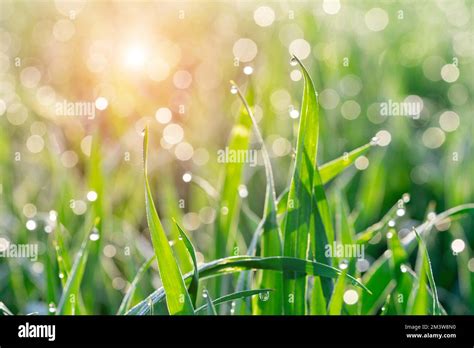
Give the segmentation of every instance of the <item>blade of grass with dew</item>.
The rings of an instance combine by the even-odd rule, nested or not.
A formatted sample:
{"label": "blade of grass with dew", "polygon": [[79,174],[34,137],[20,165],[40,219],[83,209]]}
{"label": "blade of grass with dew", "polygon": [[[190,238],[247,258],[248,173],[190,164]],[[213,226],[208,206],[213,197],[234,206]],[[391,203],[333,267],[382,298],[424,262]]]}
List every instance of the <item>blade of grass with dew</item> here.
{"label": "blade of grass with dew", "polygon": [[[241,299],[243,299],[254,296],[267,293],[273,291],[273,289],[258,289],[256,290],[245,290],[222,296],[222,297],[218,298],[213,301],[214,306],[218,306],[218,305]],[[206,309],[207,305],[200,306],[202,307],[197,308],[195,312],[196,314]]]}
{"label": "blade of grass with dew", "polygon": [[205,288],[203,291],[203,297],[205,298],[206,302],[207,315],[217,315],[217,312],[212,299],[211,298],[207,290]]}
{"label": "blade of grass with dew", "polygon": [[80,287],[84,274],[89,252],[90,246],[93,240],[95,240],[94,236],[97,232],[96,226],[99,222],[99,219],[96,219],[93,227],[90,233],[85,238],[77,254],[73,265],[62,293],[57,309],[56,314],[61,315],[68,315],[75,314],[75,312],[79,297]]}
{"label": "blade of grass with dew", "polygon": [[171,315],[190,315],[194,314],[194,309],[191,300],[184,283],[180,270],[168,241],[155,207],[148,180],[147,169],[148,147],[148,128],[145,128],[144,133],[143,149],[144,169],[145,194],[146,212],[148,224],[161,278],[166,295],[166,299],[168,310]]}
{"label": "blade of grass with dew", "polygon": [[155,256],[152,256],[146,261],[142,264],[131,283],[123,299],[117,312],[117,315],[122,315],[128,311],[130,307],[130,304],[135,293],[135,290],[139,282],[142,278],[144,274],[152,265],[155,259]]}
{"label": "blade of grass with dew", "polygon": [[[297,58],[291,58],[298,62],[304,75],[304,85],[296,152],[296,159],[288,197],[286,221],[284,228],[284,255],[304,259],[308,258],[310,221],[313,210],[313,202],[312,198],[313,188],[313,178],[316,162],[319,132],[319,115],[317,98],[313,83],[305,67]],[[284,275],[284,313],[289,315],[306,314],[306,276],[293,273],[287,271]]]}
{"label": "blade of grass with dew", "polygon": [[416,228],[414,231],[416,235],[418,243],[419,251],[421,253],[423,261],[423,267],[422,267],[426,274],[431,290],[433,299],[432,310],[434,315],[441,315],[439,299],[438,298],[437,290],[431,266],[431,262],[426,245],[420,235],[416,232]]}
{"label": "blade of grass with dew", "polygon": [[351,165],[360,156],[367,152],[374,144],[371,142],[357,148],[348,153],[346,153],[339,157],[318,167],[319,169],[322,183],[325,184],[327,183],[338,175]]}
{"label": "blade of grass with dew", "polygon": [[335,285],[334,290],[331,297],[328,308],[328,314],[331,315],[340,315],[342,310],[344,290],[345,288],[345,280],[347,272],[347,270],[344,270],[340,276],[339,276]]}
{"label": "blade of grass with dew", "polygon": [[[234,244],[236,240],[237,229],[241,198],[238,192],[238,188],[241,183],[244,165],[241,161],[226,161],[225,157],[218,162],[225,162],[223,174],[219,189],[220,197],[220,207],[217,215],[216,222],[215,259],[229,256]],[[244,106],[242,106],[237,120],[231,131],[227,148],[218,150],[224,157],[227,149],[231,152],[248,151],[250,142],[250,135],[251,121]],[[214,286],[216,297],[224,293],[228,285],[220,279],[216,279]],[[253,89],[249,88],[247,97],[249,102],[253,102]]]}
{"label": "blade of grass with dew", "polygon": [[[266,188],[264,208],[262,221],[263,223],[263,230],[261,238],[261,256],[265,257],[272,256],[280,256],[282,253],[282,247],[281,234],[277,220],[277,207],[273,173],[270,158],[256,120],[245,98],[237,86],[231,81],[232,86],[237,90],[237,94],[242,102],[252,122],[256,137],[261,146],[261,150],[266,176]],[[271,288],[275,290],[267,301],[254,301],[253,314],[275,315],[282,313],[282,298],[283,294],[282,274],[274,271],[263,271],[258,275],[257,288]]]}
{"label": "blade of grass with dew", "polygon": [[[203,279],[250,270],[259,270],[257,269],[267,270],[286,271],[306,274],[312,276],[328,277],[335,279],[343,272],[341,270],[321,263],[289,257],[266,257],[266,258],[246,256],[235,256],[212,261],[200,266],[199,271],[199,278]],[[165,300],[165,294],[162,287],[154,292],[145,299],[131,309],[127,314],[135,315],[147,313],[149,306],[149,299],[154,303]],[[368,288],[352,276],[346,275],[347,280],[353,285],[358,287],[370,294],[371,292]],[[184,276],[184,282],[190,281],[193,273],[189,273]]]}
{"label": "blade of grass with dew", "polygon": [[171,170],[167,170],[163,177],[159,192],[161,193],[162,201],[168,203],[163,206],[163,213],[167,219],[163,222],[169,233],[169,238],[174,241],[172,248],[178,262],[180,269],[183,274],[193,270],[193,266],[186,247],[183,243],[179,243],[180,233],[174,221],[172,220],[182,221],[183,212],[179,207],[179,197],[176,191],[174,183],[172,179]]}
{"label": "blade of grass with dew", "polygon": [[361,314],[375,314],[377,311],[383,304],[387,296],[392,290],[395,284],[391,285],[392,277],[392,272],[387,258],[383,256],[377,260],[364,275],[362,278],[362,282],[372,291],[372,295],[368,295],[364,293],[361,296]]}
{"label": "blade of grass with dew", "polygon": [[183,242],[187,250],[192,261],[193,269],[193,275],[190,285],[189,283],[188,291],[192,302],[194,307],[196,306],[197,294],[199,286],[199,274],[197,261],[195,249],[191,241],[188,236],[176,221],[177,220],[173,220],[177,227],[180,235],[180,238]]}

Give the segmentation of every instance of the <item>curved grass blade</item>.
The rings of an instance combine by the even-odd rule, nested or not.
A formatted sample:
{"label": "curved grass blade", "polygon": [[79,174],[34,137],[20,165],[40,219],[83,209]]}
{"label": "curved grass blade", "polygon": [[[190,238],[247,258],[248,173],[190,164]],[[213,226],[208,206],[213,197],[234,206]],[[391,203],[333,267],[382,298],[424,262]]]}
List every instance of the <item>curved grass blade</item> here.
{"label": "curved grass blade", "polygon": [[[261,151],[265,169],[266,179],[266,190],[263,217],[261,221],[263,228],[261,240],[261,254],[263,257],[272,256],[278,256],[282,254],[282,246],[281,235],[277,219],[277,207],[273,173],[270,158],[256,120],[245,98],[237,86],[231,81],[232,84],[244,106],[252,122],[257,140],[261,146]],[[275,289],[275,293],[266,301],[255,301],[253,314],[275,315],[282,313],[282,274],[272,271],[264,271],[257,276],[260,278],[257,282],[257,288],[270,288]]]}
{"label": "curved grass blade", "polygon": [[[300,273],[312,276],[317,276],[333,278],[337,278],[342,272],[341,270],[327,265],[312,261],[299,259],[288,257],[266,257],[266,258],[247,256],[235,256],[212,261],[201,266],[199,270],[199,278],[202,279],[249,270],[267,270],[284,271]],[[146,314],[150,307],[149,301],[155,304],[164,300],[164,289],[160,288],[130,310],[127,314],[135,315],[136,314]],[[371,295],[371,291],[364,285],[352,276],[346,275],[346,277],[353,285],[361,288]],[[183,277],[186,282],[191,280],[192,274],[190,272]]]}
{"label": "curved grass blade", "polygon": [[[315,168],[319,134],[319,114],[317,98],[313,83],[306,69],[297,57],[291,58],[298,62],[304,75],[304,86],[296,151],[296,159],[288,197],[286,221],[284,228],[284,256],[306,259],[308,255],[309,244],[308,239],[313,208],[312,196],[313,190],[313,177]],[[284,291],[285,295],[284,304],[285,315],[306,314],[306,276],[285,271],[284,278]]]}
{"label": "curved grass blade", "polygon": [[144,133],[143,149],[144,169],[145,194],[146,206],[146,213],[148,224],[162,282],[165,290],[168,310],[171,315],[190,315],[194,314],[194,309],[188,292],[186,288],[179,268],[170,246],[165,232],[163,228],[154,204],[148,180],[147,171],[148,135],[148,128],[145,128]]}
{"label": "curved grass blade", "polygon": [[[241,291],[226,295],[216,299],[213,301],[213,305],[216,306],[236,300],[241,299],[243,299],[257,295],[264,294],[265,294],[274,290],[272,289],[259,289],[255,290],[247,290]],[[196,314],[206,309],[207,305],[204,305],[198,308],[197,308],[195,312]]]}
{"label": "curved grass blade", "polygon": [[199,274],[197,260],[194,246],[187,235],[177,222],[173,219],[178,229],[181,238],[184,243],[189,254],[191,258],[193,266],[193,276],[190,284],[188,290],[192,302],[194,307],[196,306],[197,295],[199,284]]}
{"label": "curved grass blade", "polygon": [[153,256],[143,263],[136,274],[127,291],[126,295],[125,295],[117,312],[117,315],[122,315],[128,311],[130,306],[131,301],[135,292],[137,286],[142,277],[145,273],[151,266],[154,260],[155,260],[155,256]]}
{"label": "curved grass blade", "polygon": [[331,180],[343,171],[348,167],[360,156],[367,152],[370,147],[375,144],[369,143],[355,149],[350,152],[343,155],[331,161],[319,166],[319,171],[321,176],[321,180],[324,185]]}

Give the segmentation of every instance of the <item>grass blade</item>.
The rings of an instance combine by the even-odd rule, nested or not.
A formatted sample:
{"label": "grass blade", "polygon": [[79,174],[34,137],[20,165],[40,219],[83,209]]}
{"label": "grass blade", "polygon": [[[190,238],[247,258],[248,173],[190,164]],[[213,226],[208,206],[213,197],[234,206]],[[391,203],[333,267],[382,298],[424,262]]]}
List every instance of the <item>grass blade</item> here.
{"label": "grass blade", "polygon": [[143,150],[144,166],[145,195],[146,205],[146,213],[148,224],[161,278],[166,295],[167,306],[170,314],[183,315],[190,315],[194,314],[194,309],[188,292],[186,288],[179,268],[163,228],[155,207],[152,196],[148,180],[147,171],[148,135],[148,127],[144,132]]}
{"label": "grass blade", "polygon": [[[297,58],[293,57],[299,64],[304,76],[304,87],[299,126],[296,153],[296,160],[288,197],[286,223],[284,227],[284,255],[303,259],[307,259],[309,246],[308,239],[311,216],[313,212],[313,204],[312,199],[314,170],[316,166],[316,160],[319,132],[319,114],[316,93],[313,83],[306,69]],[[284,273],[285,313],[290,315],[306,313],[306,276],[292,273]]]}
{"label": "grass blade", "polygon": [[[265,169],[266,179],[266,189],[264,210],[261,224],[263,228],[261,239],[261,254],[263,257],[272,256],[279,256],[282,252],[282,244],[280,231],[277,219],[277,207],[273,173],[270,158],[256,120],[245,98],[235,84],[231,82],[242,102],[252,122],[257,139],[261,146],[261,150]],[[282,313],[282,274],[272,271],[262,271],[257,282],[257,287],[262,288],[271,288],[275,290],[267,301],[256,301],[253,314],[275,315]]]}
{"label": "grass blade", "polygon": [[[268,270],[294,272],[314,276],[327,277],[335,279],[343,272],[331,266],[312,261],[286,257],[266,257],[266,258],[247,256],[237,256],[235,257],[230,257],[217,260],[201,265],[199,272],[199,278],[202,279],[249,270]],[[165,294],[163,288],[160,288],[130,310],[127,314],[135,315],[138,314],[145,314],[149,309],[149,300],[154,304],[164,300]],[[346,275],[346,279],[352,284],[371,294],[371,291],[364,285],[352,276]],[[184,281],[190,281],[193,274],[189,273],[184,276]]]}
{"label": "grass blade", "polygon": [[344,290],[345,288],[345,280],[347,271],[345,269],[342,274],[339,276],[334,289],[331,299],[329,303],[329,310],[328,308],[329,315],[340,315],[342,310]]}
{"label": "grass blade", "polygon": [[184,243],[189,254],[191,258],[193,266],[193,276],[190,284],[188,290],[192,302],[194,307],[196,306],[197,295],[199,284],[199,275],[198,266],[197,262],[195,249],[192,243],[187,235],[184,231],[176,221],[174,221],[178,229],[181,238]]}
{"label": "grass blade", "polygon": [[321,180],[323,184],[325,184],[334,178],[353,163],[357,158],[367,152],[369,148],[374,144],[369,143],[355,149],[350,152],[343,155],[331,161],[319,166],[319,171],[321,176]]}
{"label": "grass blade", "polygon": [[75,314],[76,305],[77,305],[79,297],[80,285],[83,278],[88,256],[90,244],[92,240],[97,240],[93,237],[97,234],[95,225],[96,227],[98,220],[97,218],[91,233],[87,235],[80,248],[68,277],[60,300],[57,309],[56,314],[61,315],[68,315]]}
{"label": "grass blade", "polygon": [[139,282],[146,271],[150,268],[152,264],[155,259],[155,256],[153,256],[143,263],[136,274],[127,291],[125,295],[117,312],[117,315],[122,315],[128,311],[136,288]]}
{"label": "grass blade", "polygon": [[207,314],[210,315],[217,315],[217,312],[213,302],[207,290],[205,288],[203,291],[203,296],[206,300],[206,304]]}

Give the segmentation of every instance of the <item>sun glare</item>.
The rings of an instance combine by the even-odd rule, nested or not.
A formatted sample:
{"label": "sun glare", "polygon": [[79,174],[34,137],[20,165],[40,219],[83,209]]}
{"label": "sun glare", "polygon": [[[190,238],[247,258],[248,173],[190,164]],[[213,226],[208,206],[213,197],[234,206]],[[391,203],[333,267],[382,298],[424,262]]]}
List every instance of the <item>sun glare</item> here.
{"label": "sun glare", "polygon": [[146,58],[147,53],[144,47],[140,45],[133,45],[126,47],[124,51],[124,62],[125,66],[131,69],[138,69],[143,68],[144,64],[145,64]]}

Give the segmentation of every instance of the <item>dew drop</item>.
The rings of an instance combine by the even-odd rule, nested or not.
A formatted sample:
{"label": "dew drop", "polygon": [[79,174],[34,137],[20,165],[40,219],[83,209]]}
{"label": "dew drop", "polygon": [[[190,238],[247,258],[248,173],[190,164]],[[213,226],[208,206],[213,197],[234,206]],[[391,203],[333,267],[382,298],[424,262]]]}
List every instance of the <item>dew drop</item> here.
{"label": "dew drop", "polygon": [[56,311],[56,307],[54,303],[52,301],[49,305],[49,313],[55,313]]}
{"label": "dew drop", "polygon": [[231,94],[237,94],[238,90],[237,86],[233,85],[232,85],[230,90]]}
{"label": "dew drop", "polygon": [[390,227],[394,227],[395,225],[395,221],[394,220],[390,220],[388,223],[389,228]]}
{"label": "dew drop", "polygon": [[183,173],[182,179],[184,182],[189,183],[192,179],[192,174],[188,172],[187,171],[184,175]]}
{"label": "dew drop", "polygon": [[183,240],[182,236],[179,236],[178,238],[180,241]]}
{"label": "dew drop", "polygon": [[204,292],[202,296],[204,297],[202,298],[207,298],[208,297],[207,292]]}
{"label": "dew drop", "polygon": [[344,260],[341,261],[339,265],[339,268],[343,270],[347,269],[348,267],[348,261],[344,259]]}
{"label": "dew drop", "polygon": [[253,68],[250,66],[245,66],[243,70],[244,74],[249,75],[251,75],[253,72]]}
{"label": "dew drop", "polygon": [[297,59],[294,57],[293,56],[290,60],[290,65],[292,66],[296,66],[298,63]]}
{"label": "dew drop", "polygon": [[145,136],[145,128],[141,131],[141,135],[144,136]]}
{"label": "dew drop", "polygon": [[405,265],[401,265],[400,267],[400,271],[403,273],[406,273],[407,271],[407,267]]}
{"label": "dew drop", "polygon": [[404,193],[402,197],[403,202],[406,203],[410,202],[410,200],[411,198],[409,193]]}
{"label": "dew drop", "polygon": [[377,137],[372,137],[371,141],[370,142],[371,145],[378,145],[379,138]]}
{"label": "dew drop", "polygon": [[91,241],[95,241],[99,240],[100,236],[99,232],[97,228],[93,228],[93,229],[90,235],[89,234],[89,238]]}
{"label": "dew drop", "polygon": [[399,209],[397,209],[396,214],[397,216],[401,217],[405,215],[405,209],[401,208]]}
{"label": "dew drop", "polygon": [[59,273],[59,278],[62,279],[64,278],[64,274],[63,273]]}

